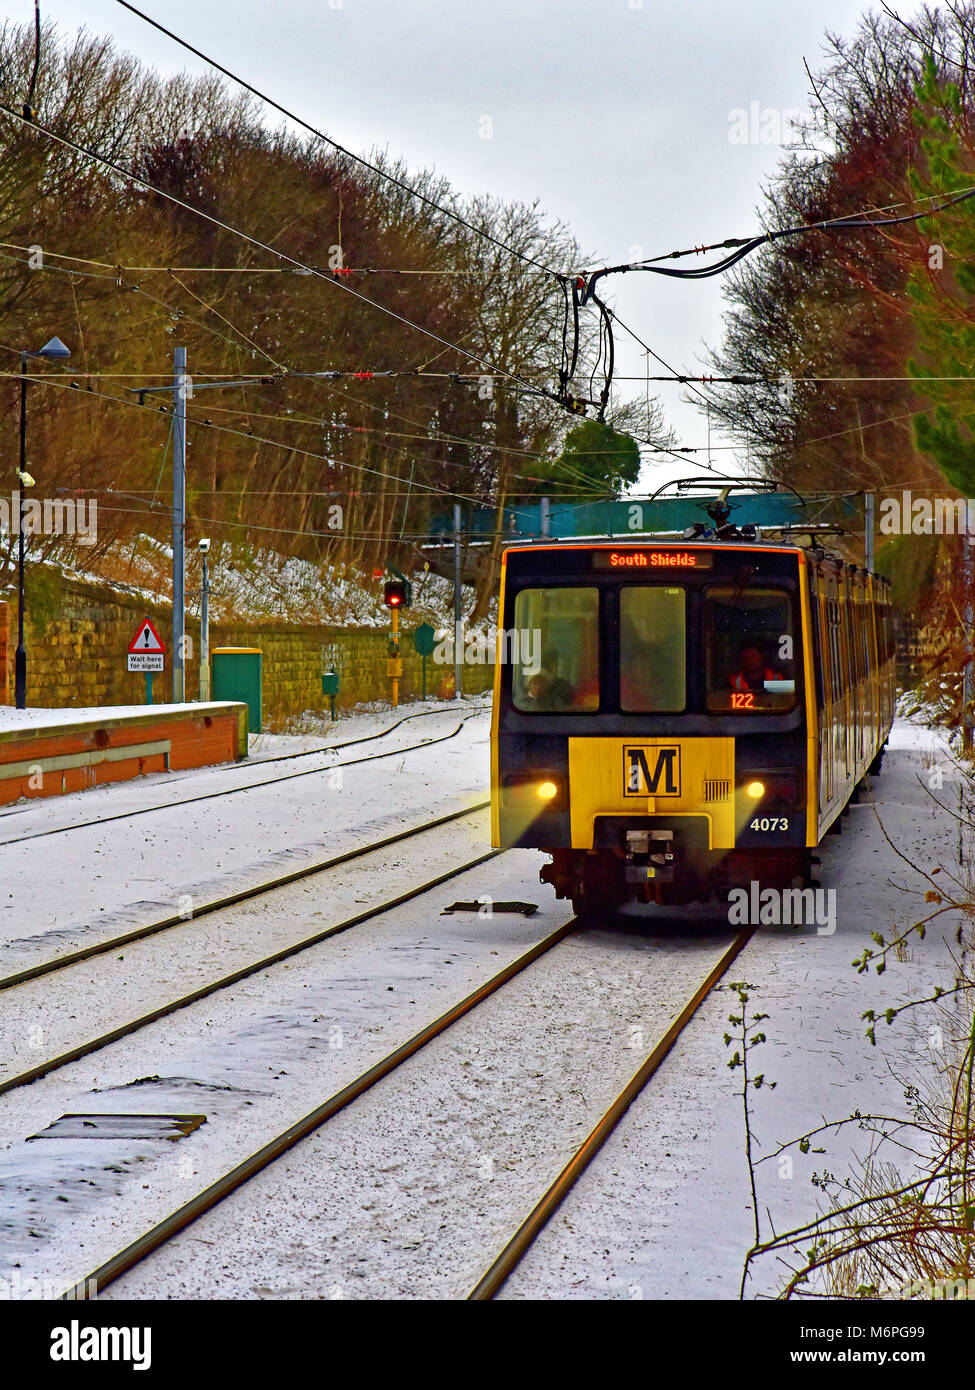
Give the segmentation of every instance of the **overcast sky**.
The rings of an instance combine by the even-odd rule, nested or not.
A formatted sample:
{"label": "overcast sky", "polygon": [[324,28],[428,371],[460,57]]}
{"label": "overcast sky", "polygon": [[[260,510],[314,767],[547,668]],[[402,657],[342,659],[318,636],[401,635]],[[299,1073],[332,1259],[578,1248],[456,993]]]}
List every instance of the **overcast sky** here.
{"label": "overcast sky", "polygon": [[[760,0],[288,0],[138,0],[140,8],[356,152],[379,146],[447,176],[457,189],[534,202],[568,223],[595,265],[633,259],[754,231],[761,189],[783,155],[767,119],[764,138],[737,144],[730,139],[733,111],[801,111],[808,107],[804,57],[816,68],[826,29],[852,35],[863,7],[854,0],[805,0],[801,5]],[[700,372],[699,356],[721,338],[722,281],[679,282],[634,273],[609,282],[617,313],[674,368]],[[42,13],[63,28],[113,34],[119,45],[165,73],[206,67],[113,0],[42,0]],[[680,386],[655,386],[681,444],[700,446],[707,440],[704,414],[681,400]],[[618,372],[631,375],[646,372],[644,354],[618,330]],[[5,11],[13,20],[32,18],[32,0],[7,0]],[[656,464],[643,475],[645,487],[664,475]],[[734,453],[715,453],[725,465]]]}

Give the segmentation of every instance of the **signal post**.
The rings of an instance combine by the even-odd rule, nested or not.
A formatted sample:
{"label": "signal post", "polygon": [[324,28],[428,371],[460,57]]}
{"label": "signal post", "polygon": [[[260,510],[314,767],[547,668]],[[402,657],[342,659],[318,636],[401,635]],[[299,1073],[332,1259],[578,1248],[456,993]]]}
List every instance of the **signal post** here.
{"label": "signal post", "polygon": [[402,674],[402,660],[399,647],[399,608],[394,603],[391,607],[391,626],[390,653],[387,665],[388,674],[391,678],[391,702],[394,708],[398,707],[399,691],[399,685]]}
{"label": "signal post", "polygon": [[412,586],[398,570],[390,566],[393,573],[397,574],[400,578],[385,582],[383,596],[384,602],[391,610],[391,624],[387,666],[387,674],[391,681],[391,702],[394,708],[398,706],[400,680],[402,676],[402,658],[399,645],[399,611],[401,607],[410,606],[412,599]]}

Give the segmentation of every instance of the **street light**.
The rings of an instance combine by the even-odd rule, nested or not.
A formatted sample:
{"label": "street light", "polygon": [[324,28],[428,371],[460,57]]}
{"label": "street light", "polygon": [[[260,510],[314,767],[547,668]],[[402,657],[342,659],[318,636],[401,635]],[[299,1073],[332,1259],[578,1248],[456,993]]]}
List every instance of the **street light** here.
{"label": "street light", "polygon": [[[18,593],[18,645],[15,656],[15,704],[18,709],[26,708],[26,690],[27,660],[24,642],[24,602],[25,552],[23,514],[23,493],[19,490],[18,497],[19,562]],[[33,485],[34,480],[27,471],[26,462],[27,363],[31,357],[40,357],[50,360],[61,360],[70,357],[70,351],[59,338],[54,336],[39,351],[21,351],[20,430],[20,463],[18,474],[21,489]]]}

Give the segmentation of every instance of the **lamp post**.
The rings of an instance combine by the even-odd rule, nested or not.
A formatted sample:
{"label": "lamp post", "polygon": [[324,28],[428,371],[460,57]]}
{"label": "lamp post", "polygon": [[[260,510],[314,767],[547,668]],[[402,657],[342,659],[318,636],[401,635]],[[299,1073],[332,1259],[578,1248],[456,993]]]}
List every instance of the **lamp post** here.
{"label": "lamp post", "polygon": [[[24,637],[25,571],[25,551],[22,491],[18,491],[18,644],[15,655],[15,705],[19,710],[26,707],[27,658]],[[27,364],[30,357],[40,357],[50,360],[63,360],[70,356],[70,351],[56,335],[37,351],[22,351],[21,356],[20,426],[20,463],[18,474],[21,489],[34,483],[27,471],[26,446],[27,412]]]}
{"label": "lamp post", "polygon": [[[253,377],[236,381],[226,380],[195,384],[186,371],[186,348],[177,346],[174,351],[174,375],[172,385],[129,388],[143,405],[146,395],[161,393],[172,394],[173,432],[173,618],[172,635],[173,657],[173,703],[182,703],[185,698],[185,522],[186,505],[185,490],[187,431],[186,401],[202,390],[273,384],[275,377]],[[325,376],[331,374],[313,373],[308,376]]]}
{"label": "lamp post", "polygon": [[202,560],[201,630],[201,640],[199,686],[199,701],[210,702],[209,637],[209,588],[208,555],[211,541],[207,538],[201,538],[197,544]]}

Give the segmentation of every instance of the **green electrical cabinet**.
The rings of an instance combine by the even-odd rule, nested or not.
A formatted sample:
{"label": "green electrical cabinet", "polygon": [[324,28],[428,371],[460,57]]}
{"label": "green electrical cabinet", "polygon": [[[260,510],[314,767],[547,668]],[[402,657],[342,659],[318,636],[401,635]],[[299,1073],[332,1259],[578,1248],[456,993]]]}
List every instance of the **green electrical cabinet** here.
{"label": "green electrical cabinet", "polygon": [[250,733],[260,733],[262,729],[262,653],[260,649],[238,647],[214,648],[212,654],[212,700],[217,701],[245,702],[248,707],[248,728]]}

